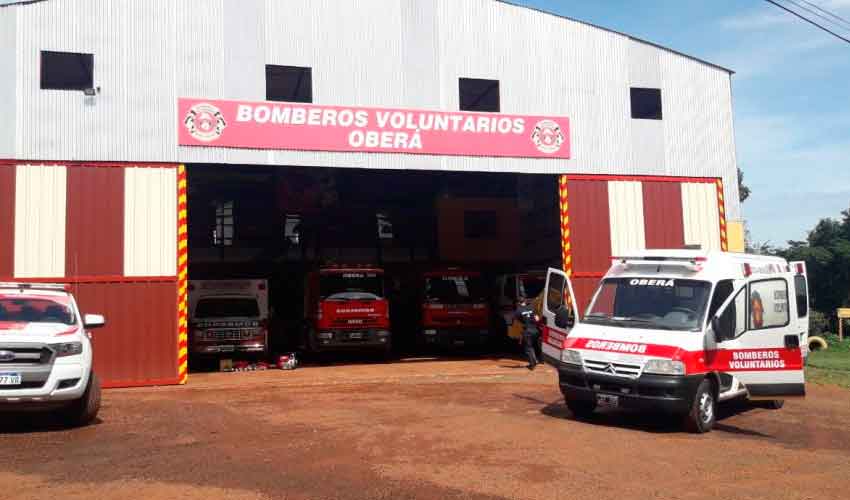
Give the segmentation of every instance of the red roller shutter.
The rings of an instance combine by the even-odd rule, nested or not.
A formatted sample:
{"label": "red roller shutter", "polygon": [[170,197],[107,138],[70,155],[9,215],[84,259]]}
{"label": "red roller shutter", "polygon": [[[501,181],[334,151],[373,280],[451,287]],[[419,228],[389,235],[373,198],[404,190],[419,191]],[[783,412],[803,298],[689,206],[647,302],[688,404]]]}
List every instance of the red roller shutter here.
{"label": "red roller shutter", "polygon": [[124,169],[112,167],[90,167],[74,166],[68,168],[67,184],[66,277],[89,276],[118,276],[123,274],[124,202]]}
{"label": "red roller shutter", "polygon": [[608,180],[568,180],[567,186],[569,199],[569,216],[572,247],[573,270],[579,276],[585,273],[604,273],[610,266],[611,240],[608,189]]}
{"label": "red roller shutter", "polygon": [[681,248],[685,245],[684,236],[681,182],[657,182],[643,181],[642,185],[646,248],[651,249],[668,248]]}
{"label": "red roller shutter", "polygon": [[14,253],[15,193],[16,165],[0,165],[0,278],[11,277],[14,275]]}

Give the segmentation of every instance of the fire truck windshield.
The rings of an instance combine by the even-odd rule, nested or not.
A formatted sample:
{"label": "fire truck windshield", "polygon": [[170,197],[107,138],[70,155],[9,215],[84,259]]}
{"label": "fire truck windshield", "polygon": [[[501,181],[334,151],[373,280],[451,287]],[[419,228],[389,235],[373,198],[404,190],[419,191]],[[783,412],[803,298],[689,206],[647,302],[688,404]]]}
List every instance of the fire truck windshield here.
{"label": "fire truck windshield", "polygon": [[384,296],[384,289],[383,278],[380,274],[372,272],[345,272],[343,273],[329,273],[320,275],[320,294],[321,300],[378,300]]}
{"label": "fire truck windshield", "polygon": [[482,279],[477,277],[462,275],[445,275],[447,276],[432,277],[426,278],[426,297],[429,302],[443,303],[448,304],[458,304],[478,302],[483,302],[485,299],[485,288]]}
{"label": "fire truck windshield", "polygon": [[602,282],[585,317],[585,322],[612,326],[669,330],[700,331],[706,311],[711,288],[710,282],[683,279],[661,278],[608,278]]}

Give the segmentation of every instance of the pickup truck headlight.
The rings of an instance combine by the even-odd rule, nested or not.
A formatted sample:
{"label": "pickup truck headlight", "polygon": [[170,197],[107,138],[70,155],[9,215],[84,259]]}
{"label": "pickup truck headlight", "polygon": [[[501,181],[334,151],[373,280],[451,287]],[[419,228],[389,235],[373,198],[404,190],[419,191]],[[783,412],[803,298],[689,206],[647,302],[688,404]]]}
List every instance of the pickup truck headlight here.
{"label": "pickup truck headlight", "polygon": [[56,353],[57,357],[61,357],[72,356],[81,354],[83,350],[83,346],[81,342],[70,342],[68,343],[52,344],[51,347]]}
{"label": "pickup truck headlight", "polygon": [[685,375],[685,367],[683,362],[679,361],[660,359],[654,359],[648,361],[644,367],[643,373],[647,373],[665,375]]}
{"label": "pickup truck headlight", "polygon": [[582,366],[583,364],[582,356],[578,351],[570,349],[562,350],[561,357],[561,361],[564,363],[573,365]]}

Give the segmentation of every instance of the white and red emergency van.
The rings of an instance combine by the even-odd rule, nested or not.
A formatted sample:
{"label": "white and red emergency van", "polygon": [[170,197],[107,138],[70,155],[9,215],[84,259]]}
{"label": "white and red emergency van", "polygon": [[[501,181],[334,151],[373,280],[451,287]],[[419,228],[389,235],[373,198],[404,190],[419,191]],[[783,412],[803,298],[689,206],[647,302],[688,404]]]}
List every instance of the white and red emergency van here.
{"label": "white and red emergency van", "polygon": [[221,353],[239,353],[258,356],[262,356],[268,353],[268,328],[269,314],[268,285],[267,280],[255,279],[237,279],[233,280],[190,280],[188,293],[189,299],[189,336],[190,354],[195,356],[214,355]]}
{"label": "white and red emergency van", "polygon": [[808,330],[808,288],[805,265],[774,257],[692,250],[646,250],[612,258],[612,266],[600,283],[583,318],[574,313],[575,296],[568,276],[559,270],[549,269],[543,307],[544,323],[543,345],[544,359],[558,368],[560,388],[570,409],[579,417],[587,417],[600,406],[662,411],[682,415],[689,431],[708,432],[715,423],[718,402],[740,397],[767,400],[772,407],[781,407],[783,398],[805,395],[803,363]]}

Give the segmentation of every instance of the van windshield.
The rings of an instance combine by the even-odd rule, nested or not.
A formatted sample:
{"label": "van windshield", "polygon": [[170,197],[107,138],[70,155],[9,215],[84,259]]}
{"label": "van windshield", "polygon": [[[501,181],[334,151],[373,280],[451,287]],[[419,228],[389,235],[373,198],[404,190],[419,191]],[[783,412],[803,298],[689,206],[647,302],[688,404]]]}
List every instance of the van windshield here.
{"label": "van windshield", "polygon": [[705,314],[712,284],[705,281],[669,278],[611,278],[603,280],[584,319],[589,323],[623,327],[689,331],[700,331]]}
{"label": "van windshield", "polygon": [[217,298],[207,298],[199,300],[194,317],[199,319],[214,318],[241,317],[259,317],[260,313],[258,304],[256,299],[252,298],[230,298],[221,297]]}
{"label": "van windshield", "polygon": [[384,296],[383,275],[373,272],[344,272],[340,273],[334,273],[320,274],[320,292],[321,300],[378,300]]}

